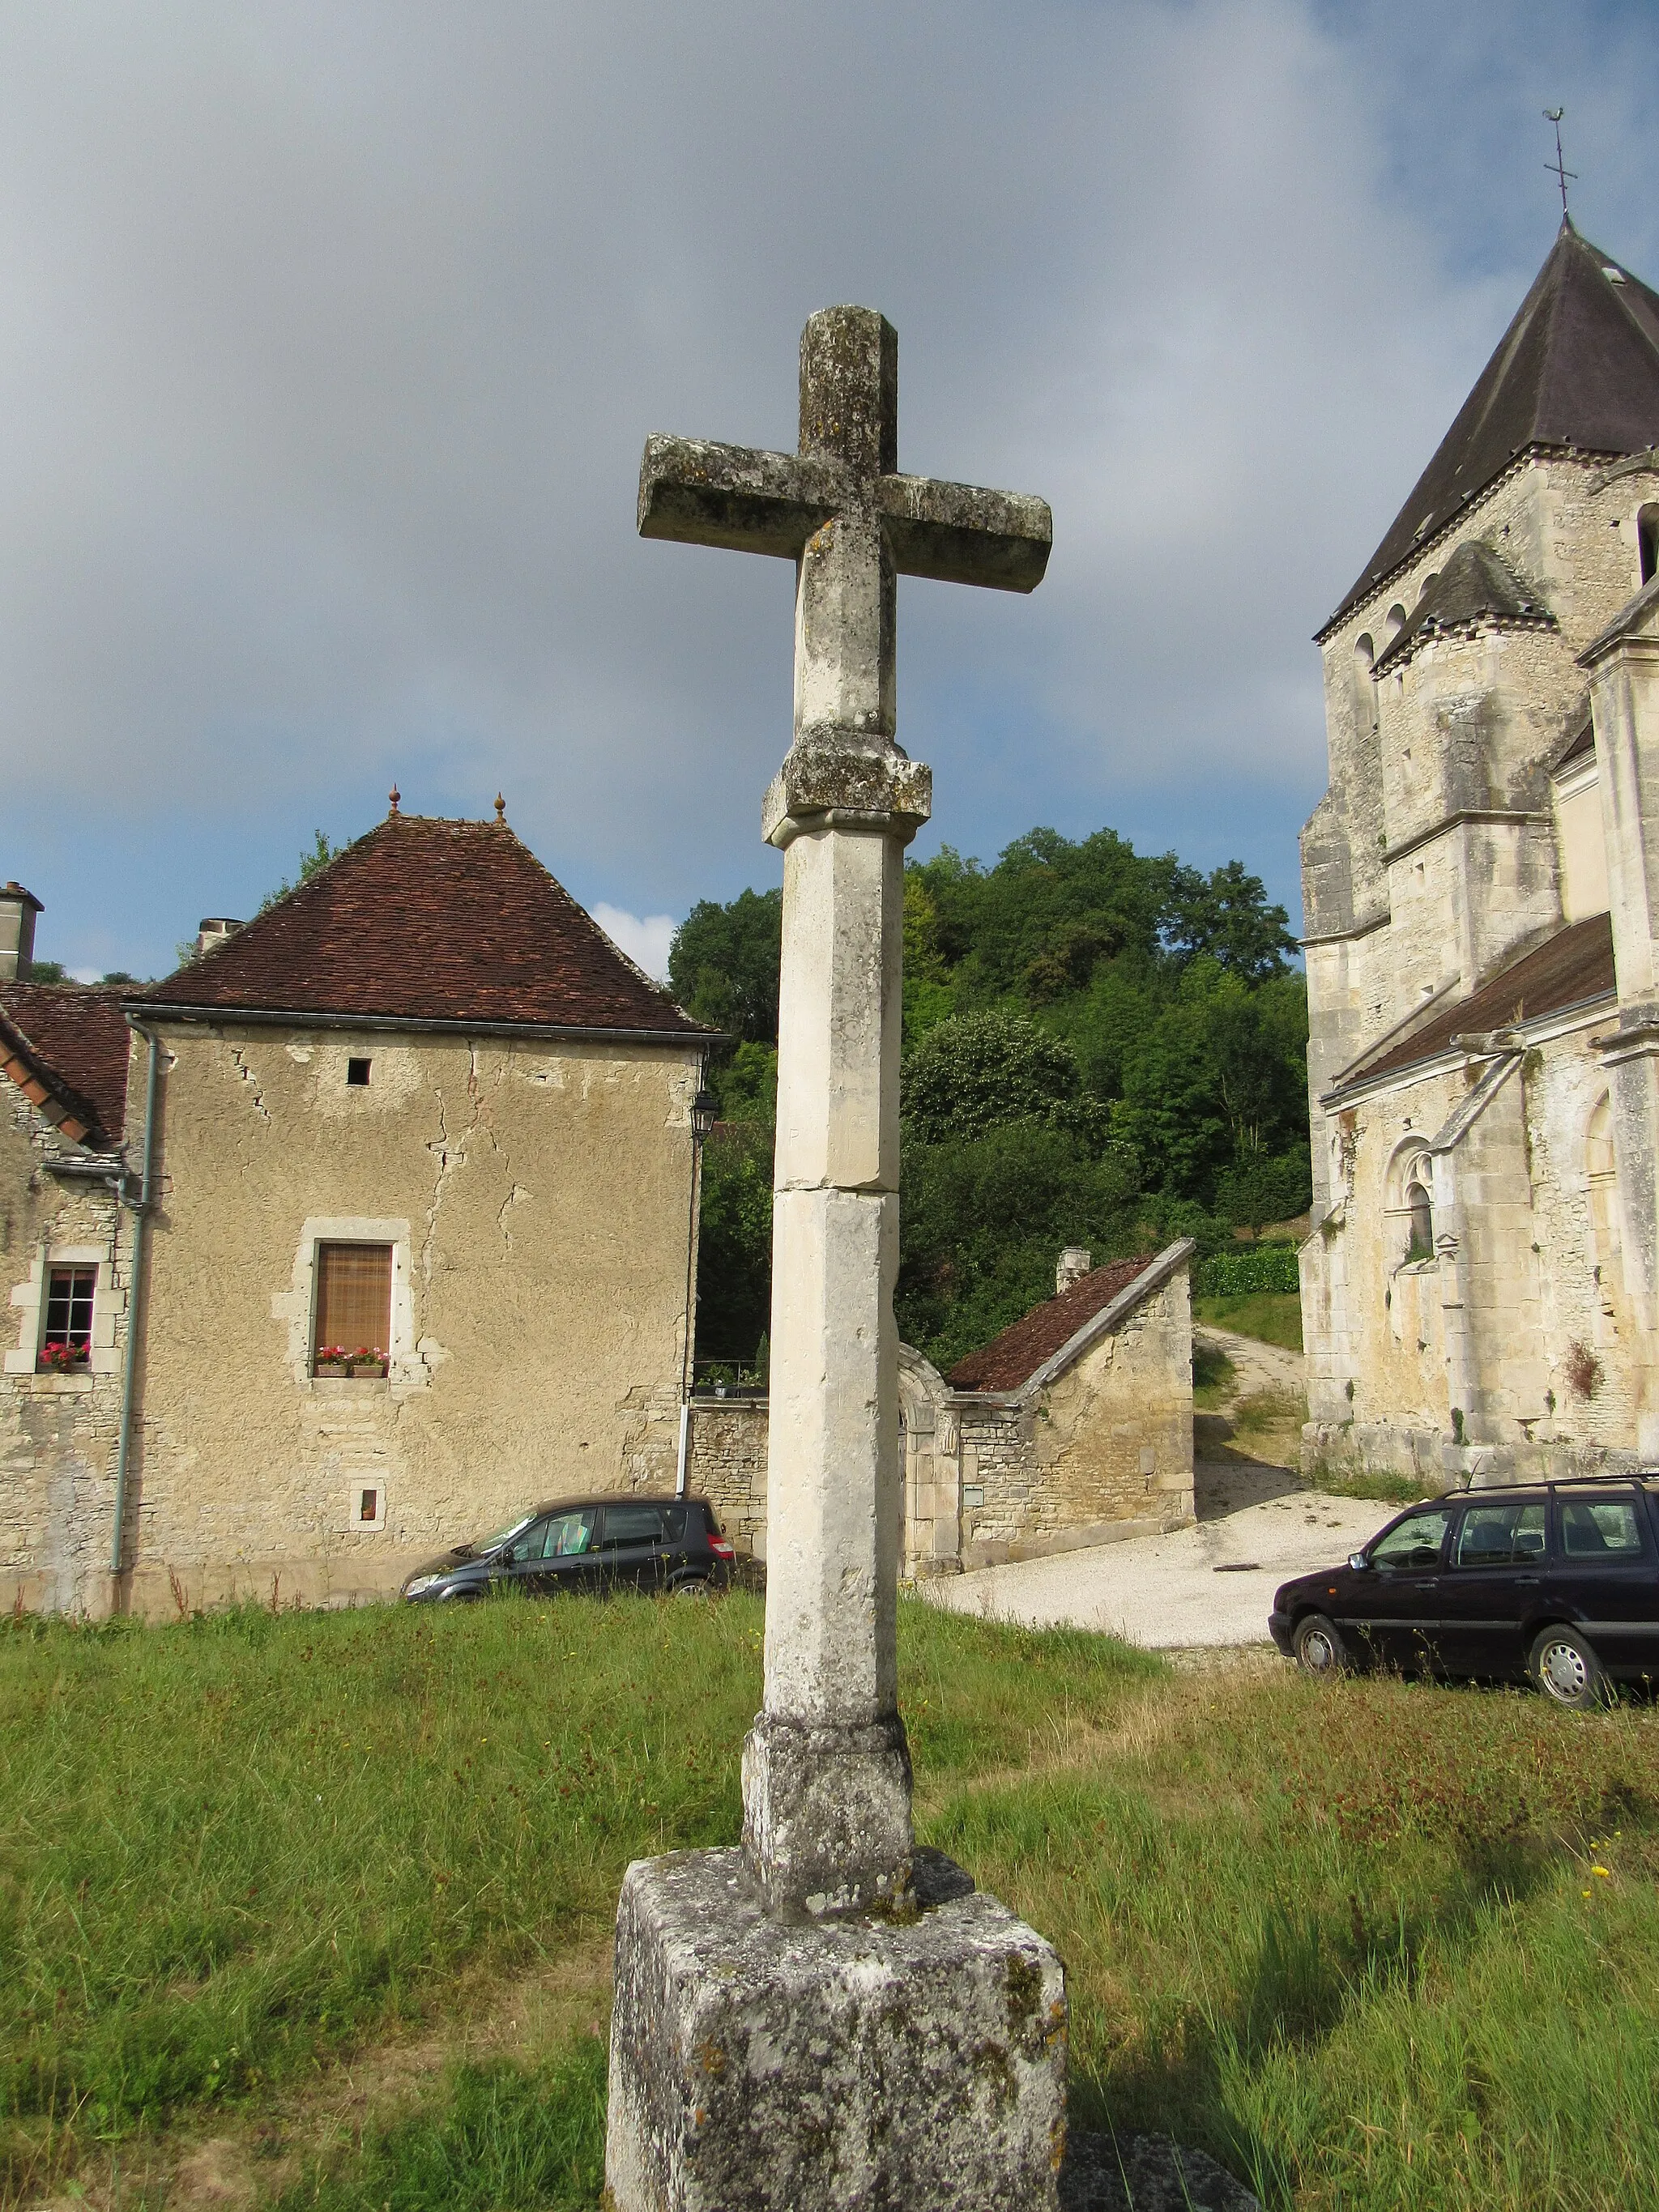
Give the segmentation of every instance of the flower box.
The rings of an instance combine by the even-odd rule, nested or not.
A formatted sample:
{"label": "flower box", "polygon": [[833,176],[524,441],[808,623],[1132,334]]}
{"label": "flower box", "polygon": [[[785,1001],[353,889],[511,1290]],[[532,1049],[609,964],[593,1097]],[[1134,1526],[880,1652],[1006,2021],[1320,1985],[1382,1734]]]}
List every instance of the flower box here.
{"label": "flower box", "polygon": [[353,1361],[349,1372],[353,1379],[374,1379],[384,1378],[388,1371],[386,1359],[364,1361]]}
{"label": "flower box", "polygon": [[89,1346],[85,1345],[52,1344],[41,1348],[37,1358],[37,1372],[50,1374],[71,1374],[88,1372],[89,1362]]}
{"label": "flower box", "polygon": [[349,1376],[351,1370],[346,1362],[318,1360],[313,1370],[316,1377],[325,1379],[343,1379]]}

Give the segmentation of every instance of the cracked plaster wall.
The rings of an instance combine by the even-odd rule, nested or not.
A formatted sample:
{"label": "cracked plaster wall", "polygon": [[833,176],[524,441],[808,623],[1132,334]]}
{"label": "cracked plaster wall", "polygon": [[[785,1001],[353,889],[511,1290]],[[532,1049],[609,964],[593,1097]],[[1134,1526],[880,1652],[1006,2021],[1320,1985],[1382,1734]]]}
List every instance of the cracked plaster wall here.
{"label": "cracked plaster wall", "polygon": [[[417,1562],[546,1496],[673,1485],[691,1146],[687,1117],[699,1061],[686,1050],[250,1028],[167,1026],[133,1478],[136,1537],[131,1604],[150,1614],[172,1611],[172,1577],[193,1605],[245,1595],[338,1605],[386,1596]],[[310,1363],[315,1245],[336,1238],[390,1243],[394,1258],[390,1375],[382,1382],[312,1378]],[[384,1527],[354,1528],[352,1503],[367,1486],[384,1498]],[[370,1059],[368,1085],[346,1084],[350,1057]]]}

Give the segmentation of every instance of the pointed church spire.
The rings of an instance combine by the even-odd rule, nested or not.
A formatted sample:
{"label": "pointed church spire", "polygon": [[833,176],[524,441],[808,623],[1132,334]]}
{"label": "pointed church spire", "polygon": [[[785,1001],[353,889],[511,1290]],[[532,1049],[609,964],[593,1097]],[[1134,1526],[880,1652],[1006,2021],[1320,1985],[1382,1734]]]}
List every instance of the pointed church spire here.
{"label": "pointed church spire", "polygon": [[1565,212],[1562,224],[1540,273],[1443,441],[1364,571],[1326,626],[1328,630],[1421,549],[1522,453],[1538,447],[1615,459],[1659,444],[1659,296],[1581,235]]}

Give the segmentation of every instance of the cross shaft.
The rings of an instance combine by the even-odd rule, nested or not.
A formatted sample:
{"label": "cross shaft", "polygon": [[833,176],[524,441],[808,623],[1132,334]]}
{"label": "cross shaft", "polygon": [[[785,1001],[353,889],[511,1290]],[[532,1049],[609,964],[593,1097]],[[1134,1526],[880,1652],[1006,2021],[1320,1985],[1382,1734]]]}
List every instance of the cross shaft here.
{"label": "cross shaft", "polygon": [[799,451],[793,455],[657,435],[647,440],[640,483],[641,534],[770,555],[797,562],[794,740],[763,811],[763,834],[785,854],[771,1339],[765,1706],[744,1748],[744,1843],[769,1911],[788,1917],[848,1915],[904,1901],[911,1886],[910,1768],[896,1698],[896,1606],[902,1524],[893,1291],[897,1254],[898,1090],[903,848],[931,809],[931,776],[895,744],[894,631],[899,573],[1029,592],[1042,579],[1052,524],[1043,501],[902,474],[896,469],[897,334],[871,310],[840,307],[811,317],[801,336]]}

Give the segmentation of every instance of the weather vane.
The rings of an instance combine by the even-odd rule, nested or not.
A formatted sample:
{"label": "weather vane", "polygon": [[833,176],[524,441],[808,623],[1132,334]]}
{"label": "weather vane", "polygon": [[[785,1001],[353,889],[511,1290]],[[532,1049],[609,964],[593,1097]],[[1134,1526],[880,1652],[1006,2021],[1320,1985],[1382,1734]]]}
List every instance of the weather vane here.
{"label": "weather vane", "polygon": [[1544,118],[1553,124],[1555,135],[1556,161],[1554,164],[1545,163],[1546,168],[1557,176],[1560,191],[1564,219],[1569,219],[1567,186],[1569,180],[1577,180],[1577,173],[1565,170],[1564,164],[1560,125],[1565,111],[1562,106],[1553,110],[1543,111]]}

